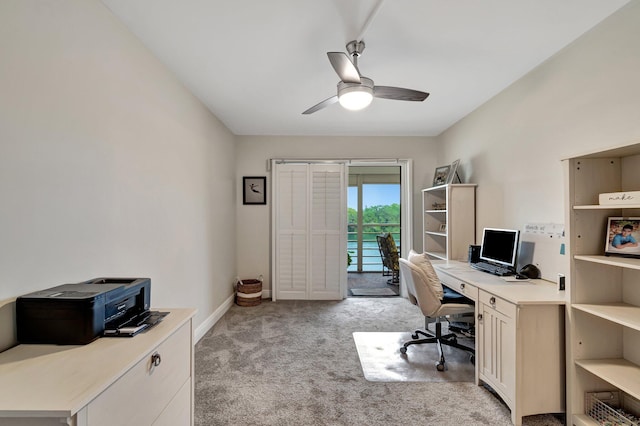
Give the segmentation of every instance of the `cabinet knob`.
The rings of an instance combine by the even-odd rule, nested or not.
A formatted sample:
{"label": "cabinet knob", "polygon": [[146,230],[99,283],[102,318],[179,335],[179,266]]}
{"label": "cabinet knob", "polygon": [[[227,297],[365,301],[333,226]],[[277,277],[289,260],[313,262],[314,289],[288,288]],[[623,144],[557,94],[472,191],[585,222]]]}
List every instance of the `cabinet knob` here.
{"label": "cabinet knob", "polygon": [[495,297],[491,297],[489,300],[489,302],[491,305],[495,305],[496,301],[496,298]]}
{"label": "cabinet knob", "polygon": [[151,357],[151,361],[152,365],[157,367],[158,366],[161,364],[161,357],[159,353],[155,352]]}
{"label": "cabinet knob", "polygon": [[460,286],[459,286],[462,291],[465,287],[465,283],[460,283]]}
{"label": "cabinet knob", "polygon": [[480,322],[481,320],[482,322],[483,316],[482,314],[478,314],[477,317],[477,318]]}

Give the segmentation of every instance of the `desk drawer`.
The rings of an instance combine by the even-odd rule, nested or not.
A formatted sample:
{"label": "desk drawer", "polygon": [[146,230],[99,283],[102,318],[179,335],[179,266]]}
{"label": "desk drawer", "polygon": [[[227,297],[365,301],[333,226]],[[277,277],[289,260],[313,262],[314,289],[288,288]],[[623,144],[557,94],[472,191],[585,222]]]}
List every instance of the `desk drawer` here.
{"label": "desk drawer", "polygon": [[479,291],[479,298],[480,302],[484,304],[509,318],[515,318],[516,314],[516,305],[512,303],[484,291]]}
{"label": "desk drawer", "polygon": [[[116,381],[92,402],[88,406],[88,424],[92,426],[132,425],[139,426],[151,425],[179,391],[190,380],[191,370],[191,331],[190,322],[187,322]],[[152,358],[153,354],[158,354],[161,360],[155,364]]]}
{"label": "desk drawer", "polygon": [[478,300],[478,288],[468,283],[445,274],[440,274],[439,277],[442,283],[451,289],[475,301]]}

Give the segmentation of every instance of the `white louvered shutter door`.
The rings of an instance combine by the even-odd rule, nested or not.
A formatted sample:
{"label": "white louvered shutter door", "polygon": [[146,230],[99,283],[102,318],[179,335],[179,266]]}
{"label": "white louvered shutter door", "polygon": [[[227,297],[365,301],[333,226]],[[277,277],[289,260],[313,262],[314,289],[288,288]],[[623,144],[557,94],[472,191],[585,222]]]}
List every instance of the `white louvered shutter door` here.
{"label": "white louvered shutter door", "polygon": [[274,249],[274,279],[275,299],[327,299],[334,300],[342,298],[346,284],[346,196],[344,176],[346,168],[344,164],[274,164],[274,207],[276,243]]}

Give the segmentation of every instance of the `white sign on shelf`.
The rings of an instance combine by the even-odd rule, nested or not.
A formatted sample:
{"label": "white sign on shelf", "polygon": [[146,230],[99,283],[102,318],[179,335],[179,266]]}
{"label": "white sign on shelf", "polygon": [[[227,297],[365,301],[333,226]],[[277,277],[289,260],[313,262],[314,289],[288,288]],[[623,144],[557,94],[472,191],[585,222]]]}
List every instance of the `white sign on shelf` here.
{"label": "white sign on shelf", "polygon": [[640,191],[626,191],[628,192],[623,192],[607,193],[599,194],[599,205],[613,205],[636,204],[640,204]]}

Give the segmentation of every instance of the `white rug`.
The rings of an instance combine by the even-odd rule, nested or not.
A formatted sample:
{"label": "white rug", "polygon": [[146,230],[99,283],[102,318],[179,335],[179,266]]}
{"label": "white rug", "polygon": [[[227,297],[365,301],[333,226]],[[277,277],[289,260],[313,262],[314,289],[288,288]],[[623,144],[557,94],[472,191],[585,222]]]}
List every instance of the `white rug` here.
{"label": "white rug", "polygon": [[[439,358],[438,350],[435,344],[422,344],[409,346],[406,355],[401,354],[399,350],[403,343],[411,339],[411,332],[354,332],[353,336],[365,378],[369,381],[386,382],[473,382],[475,378],[475,367],[470,361],[470,354],[465,351],[443,345],[443,350],[446,362],[447,370],[440,372],[435,369]],[[467,345],[473,346],[473,339],[462,338],[458,341]]]}
{"label": "white rug", "polygon": [[384,287],[386,288],[355,288],[350,290],[354,296],[395,296],[397,295],[392,289]]}

